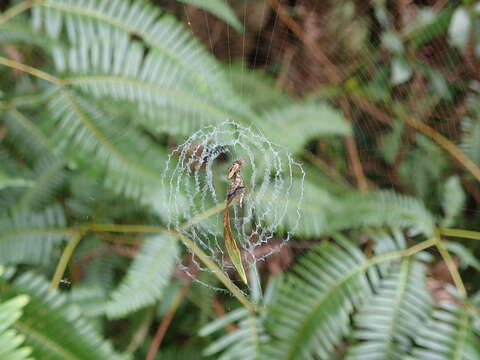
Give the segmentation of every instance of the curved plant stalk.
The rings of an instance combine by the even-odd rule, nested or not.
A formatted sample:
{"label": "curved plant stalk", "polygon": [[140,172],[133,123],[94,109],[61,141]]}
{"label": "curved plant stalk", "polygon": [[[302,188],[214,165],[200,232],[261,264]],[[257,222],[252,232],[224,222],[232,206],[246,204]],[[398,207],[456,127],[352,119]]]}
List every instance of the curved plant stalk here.
{"label": "curved plant stalk", "polygon": [[190,239],[179,233],[175,233],[189,249],[211,270],[214,274],[232,293],[249,311],[254,312],[256,311],[255,306],[247,299],[243,293],[223,272],[196,244],[195,242]]}
{"label": "curved plant stalk", "polygon": [[79,231],[71,238],[64,250],[59,261],[54,275],[52,279],[49,288],[49,292],[57,289],[61,280],[63,276],[67,265],[76,247],[85,233],[83,231]]}
{"label": "curved plant stalk", "polygon": [[462,298],[464,298],[468,295],[464,284],[457,267],[449,252],[445,247],[441,239],[440,234],[437,229],[434,239],[435,241],[435,246],[436,246],[442,258],[446,265],[455,286],[459,292]]}

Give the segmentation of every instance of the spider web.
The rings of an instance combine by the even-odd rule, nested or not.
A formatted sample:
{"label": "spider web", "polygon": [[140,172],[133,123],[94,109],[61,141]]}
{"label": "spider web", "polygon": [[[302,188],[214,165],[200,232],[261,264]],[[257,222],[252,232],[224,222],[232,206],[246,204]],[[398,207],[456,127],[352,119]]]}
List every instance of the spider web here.
{"label": "spider web", "polygon": [[[275,82],[275,88],[298,98],[307,98],[330,102],[329,89],[338,77],[346,89],[360,83],[374,84],[368,90],[378,91],[375,76],[385,72],[382,91],[388,94],[387,100],[374,95],[372,100],[388,109],[396,101],[406,106],[405,110],[421,121],[431,124],[432,118],[442,124],[439,130],[460,147],[463,135],[480,130],[474,121],[461,128],[448,118],[454,117],[458,100],[472,98],[480,87],[457,72],[459,58],[441,22],[435,22],[436,17],[454,11],[447,1],[398,1],[397,18],[388,1],[349,1],[326,2],[306,0],[231,0],[230,4],[242,23],[244,31],[239,33],[219,19],[204,10],[182,4],[184,22],[204,45],[224,66],[240,96],[251,97],[247,84],[249,74],[267,73]],[[175,150],[173,158],[179,161],[175,166],[171,160],[165,177],[179,180],[174,183],[170,180],[168,184],[173,193],[168,202],[173,210],[169,216],[170,226],[193,239],[230,275],[234,273],[224,248],[221,211],[186,229],[183,224],[225,201],[227,187],[226,170],[237,157],[246,158],[245,176],[249,188],[245,208],[241,209],[236,205],[230,209],[235,236],[250,266],[269,255],[271,250],[259,256],[259,249],[279,238],[282,246],[291,238],[293,231],[284,235],[279,231],[286,209],[272,205],[281,192],[286,199],[297,193],[289,188],[293,167],[301,168],[284,149],[280,150],[264,137],[231,121],[216,127],[207,127],[193,135]],[[412,168],[419,160],[401,161],[406,167],[397,167],[382,147],[393,137],[398,136],[397,157],[402,151],[402,141],[409,145],[407,156],[422,157],[433,148],[448,161],[455,163],[433,140],[418,132],[412,137],[409,126],[398,117],[386,123],[349,99],[347,111],[333,99],[333,103],[353,125],[355,147],[366,178],[380,187],[405,192],[400,183],[414,179],[408,186],[416,186],[417,174],[424,177],[423,190],[434,212],[441,212],[447,198],[427,196],[433,190],[427,183],[433,169]],[[427,25],[423,35],[432,38],[414,50],[417,63],[405,64],[405,49],[415,32]],[[316,43],[337,72],[333,77],[329,68],[315,53],[310,43]],[[470,202],[462,202],[462,213],[480,213]],[[352,169],[346,172],[352,185],[358,182]],[[446,94],[447,83],[453,84],[456,94]],[[350,165],[352,154],[345,150],[345,163]],[[274,197],[270,203],[263,198],[266,193]],[[299,211],[301,199],[292,199]],[[232,74],[240,68],[240,81]],[[440,31],[445,33],[438,40],[434,34]],[[301,30],[295,31],[295,23]]]}
{"label": "spider web", "polygon": [[[247,270],[280,248],[291,239],[301,216],[300,209],[303,196],[303,184],[304,172],[301,166],[287,150],[272,143],[259,133],[232,121],[226,121],[216,126],[207,126],[197,131],[184,142],[172,151],[165,168],[163,182],[167,195],[165,200],[168,211],[168,227],[191,239],[229,276],[234,273],[234,268],[225,250],[223,226],[223,215],[229,180],[227,178],[228,169],[235,159],[242,158],[245,162],[241,169],[247,189],[242,208],[236,202],[225,211],[230,211],[231,227],[243,258]],[[194,271],[187,266],[181,266],[194,280],[193,272],[207,271],[192,254]],[[290,208],[295,208],[294,219],[289,219],[289,232],[282,233],[282,223]],[[269,246],[274,237],[278,240],[275,246]]]}

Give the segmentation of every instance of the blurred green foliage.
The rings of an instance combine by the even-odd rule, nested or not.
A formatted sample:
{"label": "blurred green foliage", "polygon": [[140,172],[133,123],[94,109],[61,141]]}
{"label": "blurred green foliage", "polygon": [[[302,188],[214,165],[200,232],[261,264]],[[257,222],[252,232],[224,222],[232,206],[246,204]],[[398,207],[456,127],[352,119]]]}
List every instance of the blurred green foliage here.
{"label": "blurred green foliage", "polygon": [[[213,359],[480,359],[480,283],[475,271],[479,271],[480,205],[480,1],[414,1],[408,2],[368,1],[243,1],[40,0],[5,2],[0,20],[0,359],[197,359],[203,357]],[[204,125],[217,125],[228,119],[251,128],[292,153],[304,165],[305,177],[293,173],[294,191],[304,191],[301,218],[294,238],[250,273],[251,286],[230,294],[207,261],[210,272],[187,274],[181,264],[193,249],[174,234],[163,231],[167,223],[162,177],[171,149]],[[296,194],[283,194],[286,213],[270,246],[293,229],[297,209],[288,199]],[[246,301],[256,308],[254,312],[244,307]]]}

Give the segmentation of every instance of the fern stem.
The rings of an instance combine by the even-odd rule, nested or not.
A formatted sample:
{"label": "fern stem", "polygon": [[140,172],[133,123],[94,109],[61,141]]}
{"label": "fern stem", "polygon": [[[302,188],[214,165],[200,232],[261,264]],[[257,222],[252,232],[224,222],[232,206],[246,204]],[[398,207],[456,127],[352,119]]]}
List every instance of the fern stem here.
{"label": "fern stem", "polygon": [[[139,233],[160,233],[170,231],[170,230],[164,227],[158,226],[145,225],[117,224],[89,224],[81,227],[80,229],[85,231],[100,232]],[[216,206],[211,208],[187,221],[180,226],[181,229],[185,229],[200,222],[205,219],[213,215],[222,211],[225,207],[225,203],[221,203]],[[171,232],[175,235],[178,234],[175,232]]]}
{"label": "fern stem", "polygon": [[438,230],[441,235],[469,239],[480,240],[480,232],[467,230],[460,229],[444,228],[439,228]]}
{"label": "fern stem", "polygon": [[457,289],[462,297],[463,298],[467,297],[467,292],[464,285],[463,281],[459,273],[458,269],[453,260],[450,254],[446,248],[441,240],[439,232],[435,237],[435,244],[443,260],[444,261],[451,276],[454,284]]}
{"label": "fern stem", "polygon": [[67,265],[72,255],[74,250],[80,241],[84,234],[85,233],[80,231],[75,234],[68,243],[64,250],[58,263],[56,269],[55,273],[51,281],[49,289],[50,292],[58,288],[61,279],[65,271]]}
{"label": "fern stem", "polygon": [[30,74],[34,76],[55,84],[61,86],[62,84],[62,80],[54,76],[42,71],[38,69],[22,63],[0,56],[0,64],[22,71]]}
{"label": "fern stem", "polygon": [[4,12],[0,17],[0,25],[1,25],[8,21],[12,18],[23,12],[28,10],[34,6],[44,1],[42,0],[28,0],[20,3],[14,6],[13,6]]}
{"label": "fern stem", "polygon": [[90,224],[82,227],[83,231],[100,232],[108,232],[131,233],[161,233],[169,230],[161,226],[141,225],[134,225],[126,224],[128,225],[118,224]]}
{"label": "fern stem", "polygon": [[231,292],[250,312],[255,312],[255,306],[248,300],[240,289],[231,281],[211,259],[198,247],[196,243],[189,238],[180,233],[176,233],[176,234],[184,244],[186,246],[191,250],[193,254],[199,258],[213,273]]}
{"label": "fern stem", "polygon": [[414,254],[424,250],[427,248],[434,246],[436,243],[435,239],[430,239],[424,241],[409,248],[405,250],[404,251],[405,256],[410,256],[414,255]]}

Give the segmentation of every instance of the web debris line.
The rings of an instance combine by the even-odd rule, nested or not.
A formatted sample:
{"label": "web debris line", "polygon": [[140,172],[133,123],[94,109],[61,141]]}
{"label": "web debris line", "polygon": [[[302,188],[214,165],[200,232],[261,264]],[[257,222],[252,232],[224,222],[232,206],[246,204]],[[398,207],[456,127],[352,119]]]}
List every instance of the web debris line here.
{"label": "web debris line", "polygon": [[[235,201],[230,205],[231,223],[233,233],[241,253],[246,270],[278,250],[292,238],[300,220],[305,172],[302,167],[285,148],[275,145],[262,135],[233,121],[228,120],[218,125],[209,125],[200,129],[172,151],[168,158],[162,178],[162,184],[165,189],[165,206],[167,213],[167,228],[189,238],[203,250],[208,258],[217,264],[225,275],[237,279],[237,274],[225,249],[222,211],[217,211],[208,216],[202,216],[208,209],[224,207],[228,186],[227,171],[234,160],[240,157],[246,161],[241,170],[247,187],[242,209]],[[198,281],[198,272],[212,272],[200,263],[196,257],[192,255],[193,270],[187,266],[179,265],[194,281]],[[286,220],[293,225],[289,232],[282,233]],[[275,246],[268,245],[274,240]],[[263,247],[261,251],[256,251],[259,247]]]}

